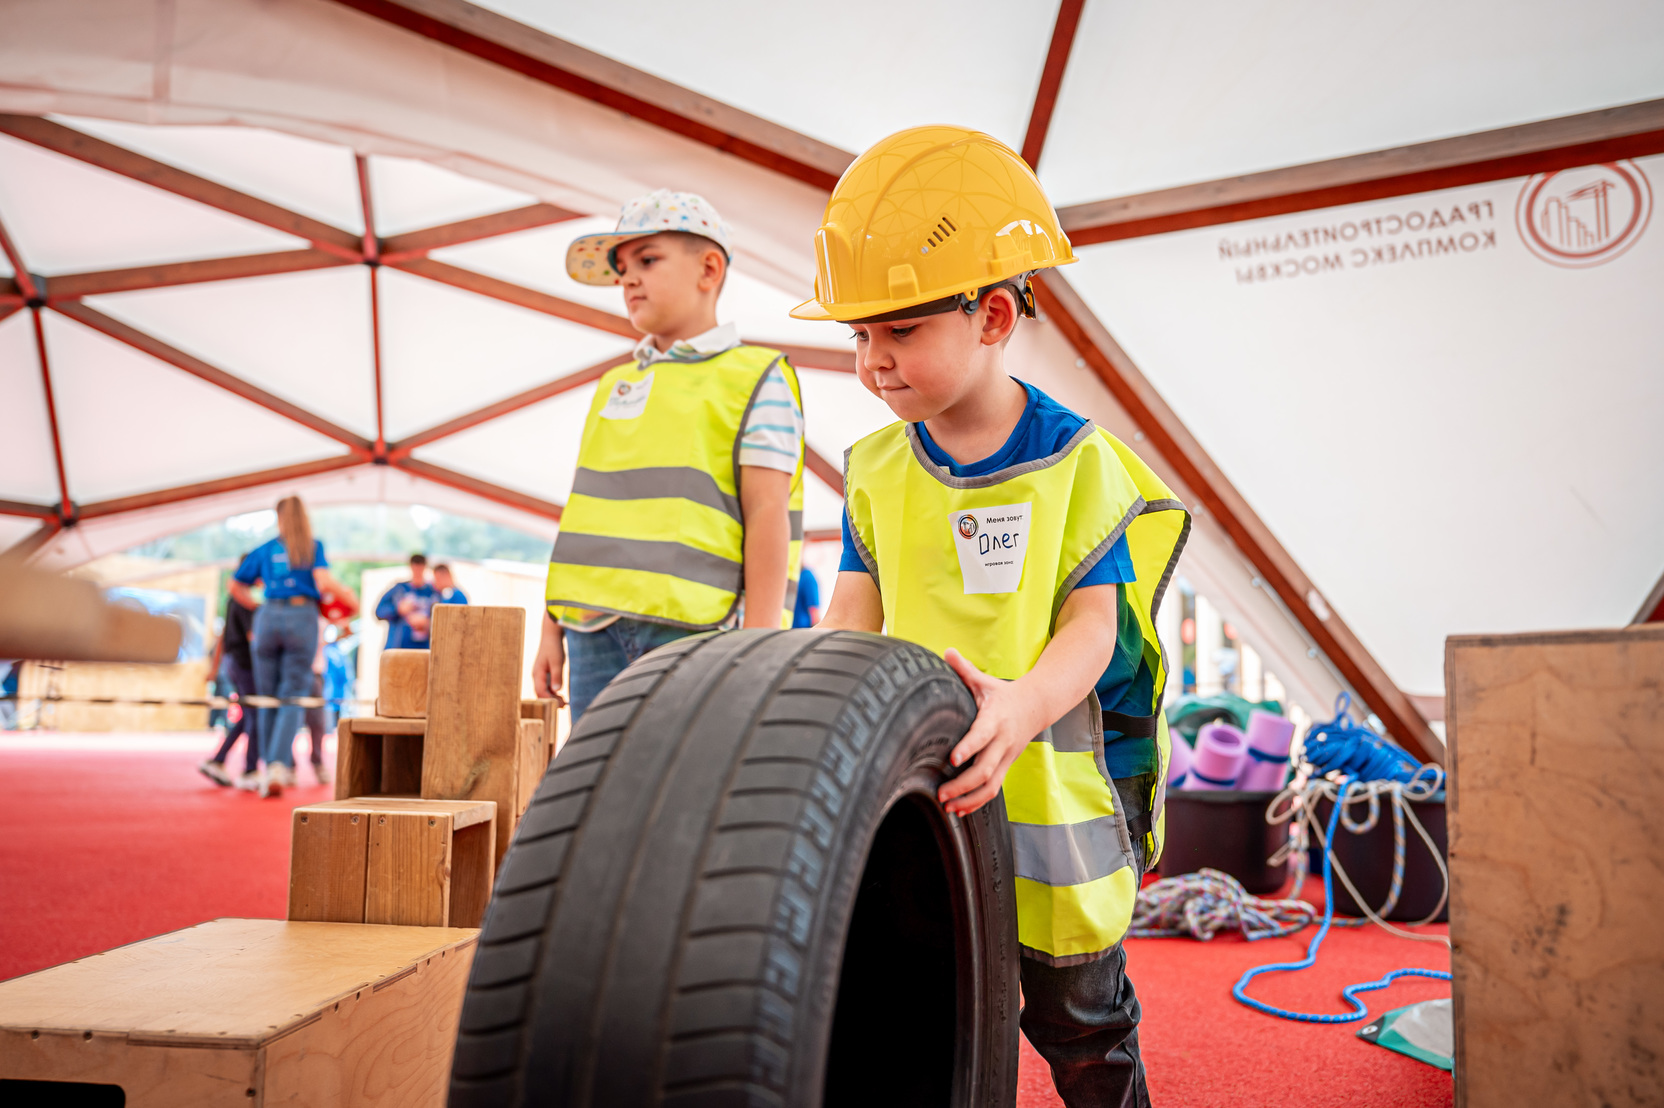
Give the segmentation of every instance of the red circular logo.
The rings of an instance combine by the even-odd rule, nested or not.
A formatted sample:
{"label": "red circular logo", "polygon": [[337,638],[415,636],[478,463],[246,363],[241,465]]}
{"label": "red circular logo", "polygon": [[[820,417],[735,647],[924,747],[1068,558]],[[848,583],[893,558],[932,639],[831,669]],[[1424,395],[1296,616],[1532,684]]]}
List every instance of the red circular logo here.
{"label": "red circular logo", "polygon": [[960,535],[967,540],[974,537],[978,530],[978,523],[974,516],[968,512],[961,515],[957,522],[957,528]]}
{"label": "red circular logo", "polygon": [[1516,224],[1523,242],[1539,258],[1563,267],[1584,268],[1605,263],[1628,249],[1644,231],[1651,216],[1652,198],[1649,180],[1633,161],[1604,163],[1532,176],[1523,186],[1516,205]]}

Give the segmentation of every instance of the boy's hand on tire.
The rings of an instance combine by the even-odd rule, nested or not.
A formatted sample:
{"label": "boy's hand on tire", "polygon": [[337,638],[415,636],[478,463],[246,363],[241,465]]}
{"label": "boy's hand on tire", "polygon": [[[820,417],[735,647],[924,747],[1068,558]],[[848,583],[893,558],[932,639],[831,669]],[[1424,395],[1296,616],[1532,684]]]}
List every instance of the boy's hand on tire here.
{"label": "boy's hand on tire", "polygon": [[952,766],[971,765],[938,789],[938,800],[949,813],[962,816],[971,814],[998,795],[1008,769],[1042,725],[1035,725],[1036,707],[1020,682],[1001,680],[983,672],[952,648],[943,656],[973,695],[979,711],[971,727],[949,755]]}

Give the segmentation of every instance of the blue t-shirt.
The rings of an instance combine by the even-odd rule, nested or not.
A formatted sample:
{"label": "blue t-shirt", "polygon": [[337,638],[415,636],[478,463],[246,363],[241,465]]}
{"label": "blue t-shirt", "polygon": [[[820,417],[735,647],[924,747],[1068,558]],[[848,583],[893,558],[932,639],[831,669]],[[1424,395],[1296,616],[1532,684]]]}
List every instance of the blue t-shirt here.
{"label": "blue t-shirt", "polygon": [[321,540],[314,540],[313,565],[297,570],[290,566],[286,548],[280,539],[273,538],[250,553],[242,562],[233,577],[242,584],[251,586],[257,581],[264,581],[264,598],[269,601],[296,596],[308,597],[316,601],[322,601],[311,570],[328,566]]}
{"label": "blue t-shirt", "polygon": [[385,649],[426,649],[430,647],[429,632],[414,630],[398,610],[399,603],[407,596],[416,598],[418,612],[430,616],[434,605],[439,602],[437,591],[431,583],[424,582],[421,586],[414,586],[409,580],[395,584],[384,593],[377,605],[375,617],[388,623],[389,627]]}
{"label": "blue t-shirt", "polygon": [[[1024,412],[1003,446],[990,457],[961,466],[935,443],[923,423],[913,424],[930,459],[957,477],[980,476],[1053,455],[1063,449],[1087,420],[1031,385],[1020,381],[1029,396]],[[1115,655],[1095,688],[1105,711],[1123,711],[1135,715],[1147,714],[1154,678],[1143,658],[1144,644],[1141,628],[1122,591],[1118,604],[1119,625]],[[1119,778],[1157,772],[1157,758],[1154,739],[1127,738],[1106,730],[1106,763],[1110,776]],[[1137,580],[1127,540],[1124,533],[1104,556],[1074,587],[1127,583]],[[842,519],[843,545],[839,571],[869,572],[854,543],[847,510]]]}
{"label": "blue t-shirt", "polygon": [[436,603],[465,605],[469,603],[467,596],[460,588],[453,587],[438,594]]}
{"label": "blue t-shirt", "polygon": [[821,604],[818,582],[813,572],[804,566],[800,571],[792,627],[797,628],[804,628],[812,626],[811,609],[818,609]]}

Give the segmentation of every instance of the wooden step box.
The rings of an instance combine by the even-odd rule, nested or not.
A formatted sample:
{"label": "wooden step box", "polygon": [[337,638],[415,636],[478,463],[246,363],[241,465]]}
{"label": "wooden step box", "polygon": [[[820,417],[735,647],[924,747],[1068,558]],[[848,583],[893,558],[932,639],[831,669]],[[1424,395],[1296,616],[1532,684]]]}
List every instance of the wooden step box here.
{"label": "wooden step box", "polygon": [[0,1088],[8,1108],[122,1102],[129,1108],[234,1108],[277,1104],[442,1108],[446,1101],[452,1052],[477,931],[466,929],[375,926],[223,918],[0,983],[0,1082],[42,1082]]}
{"label": "wooden step box", "polygon": [[493,886],[496,805],[489,801],[449,801],[376,797],[339,800],[294,809],[288,919],[300,921],[463,927],[479,927]]}
{"label": "wooden step box", "polygon": [[425,717],[378,717],[342,720],[338,727],[337,799],[387,796],[453,800],[491,800],[497,803],[495,861],[499,861],[554,752],[557,701],[520,699],[525,611],[508,607],[440,605],[433,612],[431,651],[390,651],[383,653],[378,705],[402,712],[422,709]]}

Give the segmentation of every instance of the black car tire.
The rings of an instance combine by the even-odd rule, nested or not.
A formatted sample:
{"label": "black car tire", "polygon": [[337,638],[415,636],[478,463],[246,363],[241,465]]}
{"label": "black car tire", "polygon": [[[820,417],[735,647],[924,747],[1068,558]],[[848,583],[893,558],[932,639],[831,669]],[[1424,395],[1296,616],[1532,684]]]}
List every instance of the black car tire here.
{"label": "black car tire", "polygon": [[936,656],[910,643],[865,633],[806,631],[734,631],[688,638],[653,652],[629,667],[596,698],[545,777],[503,861],[468,982],[451,1079],[451,1108],[520,1105],[705,1108],[724,1106],[1007,1106],[1014,1103],[1017,1071],[1018,956],[1010,833],[1000,799],[968,817],[947,816],[935,799],[950,750],[974,718],[974,704],[957,676]]}

